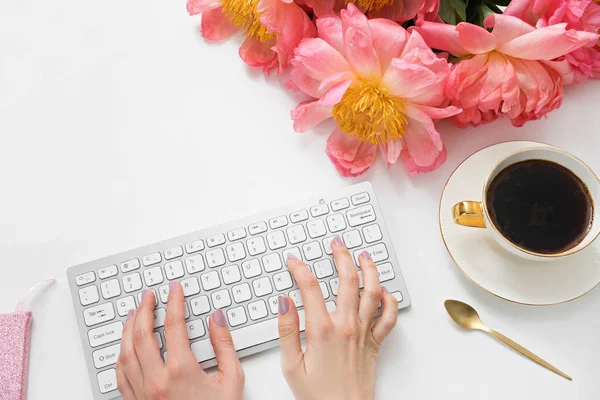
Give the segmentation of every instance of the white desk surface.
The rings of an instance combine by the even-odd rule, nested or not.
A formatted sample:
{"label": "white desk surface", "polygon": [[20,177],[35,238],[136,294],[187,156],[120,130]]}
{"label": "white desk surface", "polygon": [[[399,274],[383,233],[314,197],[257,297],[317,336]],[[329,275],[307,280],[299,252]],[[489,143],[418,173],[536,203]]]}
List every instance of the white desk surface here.
{"label": "white desk surface", "polygon": [[[11,312],[20,296],[41,279],[56,275],[60,282],[35,307],[29,390],[29,399],[92,399],[65,275],[69,266],[276,207],[363,180],[374,182],[413,302],[412,307],[399,315],[398,326],[380,351],[377,391],[379,399],[593,399],[600,393],[600,288],[571,303],[550,307],[535,308],[508,303],[474,286],[454,265],[441,242],[436,211],[441,191],[453,169],[472,152],[493,143],[515,139],[537,140],[560,146],[578,155],[600,171],[599,81],[566,89],[563,107],[547,119],[514,129],[507,120],[474,129],[460,130],[445,122],[439,127],[449,152],[447,164],[433,173],[410,179],[402,165],[388,169],[380,159],[363,177],[348,180],[338,175],[323,151],[332,124],[302,135],[293,132],[289,112],[299,100],[285,91],[276,77],[267,78],[244,65],[238,57],[239,37],[221,45],[208,45],[198,35],[199,18],[187,17],[184,1],[84,1],[0,0],[0,265],[0,312]],[[570,383],[516,354],[481,333],[463,332],[449,320],[441,303],[449,297],[473,303],[486,322],[574,376]],[[279,353],[277,349],[242,360],[246,375],[245,399],[292,399],[279,370]]]}

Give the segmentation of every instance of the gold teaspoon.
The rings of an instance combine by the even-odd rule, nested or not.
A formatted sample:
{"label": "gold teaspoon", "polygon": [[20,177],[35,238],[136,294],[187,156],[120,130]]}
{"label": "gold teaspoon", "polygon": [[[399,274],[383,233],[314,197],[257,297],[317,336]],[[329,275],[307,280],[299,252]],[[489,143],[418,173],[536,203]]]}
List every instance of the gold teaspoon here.
{"label": "gold teaspoon", "polygon": [[454,322],[461,327],[468,330],[479,330],[489,334],[515,350],[525,356],[553,372],[571,381],[572,378],[547,362],[515,342],[503,335],[489,328],[482,323],[476,310],[468,304],[455,300],[446,300],[444,303],[446,310]]}

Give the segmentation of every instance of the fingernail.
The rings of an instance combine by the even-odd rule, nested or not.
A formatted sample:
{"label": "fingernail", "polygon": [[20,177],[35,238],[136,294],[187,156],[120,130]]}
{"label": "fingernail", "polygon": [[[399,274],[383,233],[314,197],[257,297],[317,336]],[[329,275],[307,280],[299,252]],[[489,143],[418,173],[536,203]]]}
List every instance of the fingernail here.
{"label": "fingernail", "polygon": [[278,298],[278,310],[280,315],[283,315],[287,313],[289,309],[289,305],[288,298],[284,296],[280,295]]}
{"label": "fingernail", "polygon": [[134,309],[130,309],[127,314],[127,318],[128,320],[133,316],[135,311]]}
{"label": "fingernail", "polygon": [[365,250],[360,253],[359,256],[360,257],[368,261],[372,261],[372,259],[369,252]]}
{"label": "fingernail", "polygon": [[178,283],[175,281],[171,281],[169,284],[169,290],[171,291],[175,290],[175,287],[176,289]]}
{"label": "fingernail", "polygon": [[287,258],[286,256],[286,260],[299,260],[296,256],[291,253],[288,253]]}
{"label": "fingernail", "polygon": [[384,286],[382,286],[382,291],[387,294],[389,294],[389,293],[388,289]]}
{"label": "fingernail", "polygon": [[344,244],[339,236],[336,235],[332,240],[331,243],[337,246],[344,246]]}
{"label": "fingernail", "polygon": [[225,327],[227,323],[223,312],[220,308],[217,308],[212,314],[211,318],[217,325],[221,327]]}
{"label": "fingernail", "polygon": [[146,289],[142,291],[142,295],[141,297],[142,301],[148,296],[149,292],[150,291]]}

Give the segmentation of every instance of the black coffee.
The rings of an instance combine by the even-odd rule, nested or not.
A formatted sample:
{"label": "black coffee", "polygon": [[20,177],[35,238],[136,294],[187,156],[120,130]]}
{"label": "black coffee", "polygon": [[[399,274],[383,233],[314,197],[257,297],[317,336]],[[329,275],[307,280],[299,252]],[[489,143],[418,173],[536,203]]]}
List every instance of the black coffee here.
{"label": "black coffee", "polygon": [[591,226],[593,213],[593,204],[589,191],[583,182],[568,169],[553,162],[542,160],[528,160],[511,165],[500,172],[490,184],[486,197],[488,211],[492,221],[502,235],[521,248],[537,253],[548,254],[560,253],[574,247],[583,240]]}

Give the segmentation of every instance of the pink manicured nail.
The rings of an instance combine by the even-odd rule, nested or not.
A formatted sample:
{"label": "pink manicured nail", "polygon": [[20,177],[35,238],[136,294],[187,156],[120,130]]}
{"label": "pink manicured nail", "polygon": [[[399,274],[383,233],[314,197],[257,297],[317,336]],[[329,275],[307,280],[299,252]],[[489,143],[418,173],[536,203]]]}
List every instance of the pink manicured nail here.
{"label": "pink manicured nail", "polygon": [[280,315],[282,315],[286,314],[289,310],[289,303],[287,297],[280,295],[278,298],[278,310]]}
{"label": "pink manicured nail", "polygon": [[388,289],[384,286],[382,286],[382,291],[387,294],[389,294],[389,293]]}
{"label": "pink manicured nail", "polygon": [[363,251],[359,254],[359,258],[360,257],[368,261],[372,261],[372,259],[369,252],[367,251]]}
{"label": "pink manicured nail", "polygon": [[149,291],[150,290],[145,289],[147,290],[143,290],[142,293],[142,297],[141,295],[142,302],[147,296],[148,298]]}
{"label": "pink manicured nail", "polygon": [[291,253],[288,253],[287,258],[286,256],[286,260],[292,260],[294,261],[299,260],[296,256]]}
{"label": "pink manicured nail", "polygon": [[221,327],[225,327],[227,324],[223,311],[221,309],[217,308],[212,314],[211,318],[217,325]]}
{"label": "pink manicured nail", "polygon": [[176,289],[178,283],[175,281],[171,281],[169,284],[169,290],[171,291],[175,290],[175,287]]}
{"label": "pink manicured nail", "polygon": [[130,309],[127,314],[127,319],[129,319],[133,316],[135,311],[134,309]]}
{"label": "pink manicured nail", "polygon": [[336,235],[332,240],[331,243],[337,246],[344,246],[344,244],[339,236]]}

